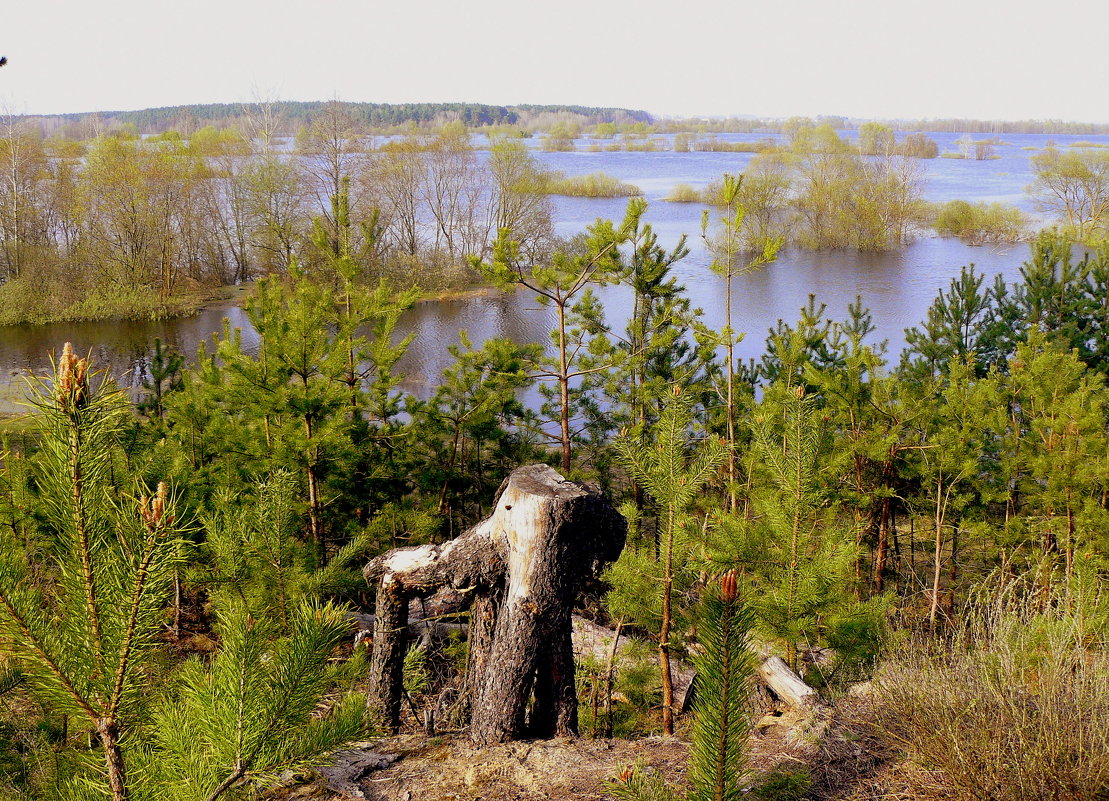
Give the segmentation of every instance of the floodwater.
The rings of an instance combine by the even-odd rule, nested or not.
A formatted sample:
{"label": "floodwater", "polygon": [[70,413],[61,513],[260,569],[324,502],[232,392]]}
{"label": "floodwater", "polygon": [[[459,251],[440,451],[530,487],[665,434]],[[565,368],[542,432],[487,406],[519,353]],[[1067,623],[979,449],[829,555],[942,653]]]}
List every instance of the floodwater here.
{"label": "floodwater", "polygon": [[[812,293],[833,319],[843,319],[857,295],[871,311],[877,328],[874,341],[888,340],[892,362],[904,344],[904,328],[919,324],[940,288],[945,288],[963,265],[974,263],[987,277],[1000,272],[1012,281],[1028,256],[1027,244],[973,247],[959,241],[927,236],[896,252],[882,253],[784,251],[775,264],[733,281],[733,310],[736,328],[747,333],[736,354],[743,359],[761,356],[767,332],[780,319],[794,321]],[[645,217],[668,248],[686,233],[692,253],[674,269],[695,307],[703,309],[702,321],[713,326],[723,325],[724,279],[711,271],[700,238],[701,205],[662,202],[676,184],[686,183],[699,189],[725,172],[741,173],[753,155],[743,153],[579,152],[535,154],[548,166],[571,175],[602,171],[641,188],[651,205]],[[27,372],[47,370],[50,355],[69,339],[81,354],[91,350],[96,361],[128,388],[140,384],[155,337],[191,356],[201,342],[222,331],[225,319],[242,330],[248,347],[253,334],[245,314],[236,307],[206,309],[193,317],[159,322],[109,322],[0,327],[0,411],[10,411]],[[401,365],[407,391],[427,397],[450,360],[447,349],[464,329],[477,346],[490,337],[503,336],[522,341],[547,343],[554,316],[527,292],[490,292],[454,300],[419,304],[403,318],[401,333],[415,332],[416,337]],[[936,202],[954,199],[1004,201],[1035,213],[1024,188],[1033,180],[1028,156],[1053,139],[1061,148],[1076,140],[1109,143],[1109,137],[1008,134],[995,149],[1000,158],[984,161],[943,159],[925,160],[925,198]],[[620,199],[555,198],[557,232],[566,236],[580,231],[598,218],[621,219],[627,201]],[[630,308],[630,295],[618,286],[599,289],[611,325],[621,326]],[[933,134],[942,151],[956,151],[958,134]],[[756,135],[720,135],[721,140],[752,141],[767,137]]]}

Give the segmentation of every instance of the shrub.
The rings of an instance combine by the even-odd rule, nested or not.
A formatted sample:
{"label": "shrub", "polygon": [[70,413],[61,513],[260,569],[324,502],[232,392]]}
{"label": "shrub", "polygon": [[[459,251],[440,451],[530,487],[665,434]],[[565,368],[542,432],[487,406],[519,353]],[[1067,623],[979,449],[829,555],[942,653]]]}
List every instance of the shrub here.
{"label": "shrub", "polygon": [[974,158],[977,160],[991,160],[1001,158],[995,153],[994,146],[998,144],[997,140],[981,140],[974,143]]}
{"label": "shrub", "polygon": [[665,199],[667,202],[690,203],[694,203],[701,202],[702,198],[700,192],[691,186],[683,183],[675,185],[671,192]]}
{"label": "shrub", "polygon": [[614,664],[613,701],[607,710],[603,699],[607,691],[606,666],[599,660],[587,657],[578,664],[577,672],[579,696],[583,701],[579,709],[579,727],[593,736],[608,736],[628,738],[657,733],[659,721],[657,710],[661,699],[659,670],[654,648],[647,642],[631,639]]}
{"label": "shrub", "polygon": [[1109,792],[1109,706],[1106,702],[1106,678],[1109,673],[1109,659],[1101,642],[1090,642],[1086,624],[1091,613],[1072,594],[1065,603],[1077,609],[1072,613],[1044,612],[1043,592],[1027,594],[1024,603],[1012,592],[971,614],[970,621],[943,642],[918,638],[910,642],[888,663],[876,682],[876,726],[881,735],[925,765],[942,770],[957,799],[1069,801],[1078,798],[1105,798]]}
{"label": "shrub", "polygon": [[1027,223],[1023,213],[1016,207],[996,202],[991,203],[983,202],[972,204],[964,200],[953,200],[939,207],[934,225],[936,232],[942,236],[956,236],[972,243],[1020,241],[1026,234]]}
{"label": "shrub", "polygon": [[658,138],[649,138],[639,134],[625,134],[620,137],[619,143],[624,151],[629,152],[655,152],[668,149],[666,141]]}
{"label": "shrub", "polygon": [[606,122],[604,123],[598,123],[595,127],[593,133],[593,137],[599,139],[611,139],[617,134],[617,128],[616,123]]}
{"label": "shrub", "polygon": [[541,147],[544,152],[571,152],[575,150],[575,143],[573,139],[562,137],[548,136],[541,137]]}
{"label": "shrub", "polygon": [[28,279],[18,278],[0,284],[0,325],[10,325],[33,321],[42,322],[49,314],[49,291],[43,291],[43,287]]}
{"label": "shrub", "polygon": [[751,789],[751,797],[760,801],[803,801],[807,798],[812,787],[812,780],[808,769],[802,766],[793,770],[787,770],[780,767],[769,774],[757,785]]}
{"label": "shrub", "polygon": [[636,186],[622,182],[615,178],[602,172],[576,176],[567,176],[560,174],[552,176],[545,185],[545,189],[548,194],[552,194],[579,197],[608,198],[633,196],[642,195],[641,190]]}
{"label": "shrub", "polygon": [[36,275],[10,280],[0,285],[0,325],[31,323],[36,324],[61,321],[143,319],[159,319],[186,314],[194,309],[199,298],[179,296],[163,299],[157,290],[141,286],[123,286],[117,283],[95,284],[87,288],[75,282],[67,282],[50,275]]}
{"label": "shrub", "polygon": [[718,139],[714,136],[710,136],[707,140],[697,140],[692,143],[692,150],[700,152],[742,152],[757,153],[774,148],[774,143],[767,140],[761,140],[757,142],[730,142]]}

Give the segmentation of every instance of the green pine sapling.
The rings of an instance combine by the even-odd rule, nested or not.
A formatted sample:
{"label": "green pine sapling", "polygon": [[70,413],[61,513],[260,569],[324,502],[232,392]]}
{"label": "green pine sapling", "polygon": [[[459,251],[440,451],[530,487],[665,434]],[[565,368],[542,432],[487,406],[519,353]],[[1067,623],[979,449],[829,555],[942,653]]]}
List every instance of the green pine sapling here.
{"label": "green pine sapling", "polygon": [[686,569],[690,548],[687,533],[691,507],[705,486],[716,474],[727,456],[727,444],[712,436],[693,443],[690,438],[693,416],[690,402],[675,385],[672,399],[664,408],[657,423],[649,432],[654,438],[622,436],[614,442],[617,460],[659,505],[660,542],[657,556],[626,549],[610,570],[614,589],[606,602],[615,615],[638,621],[657,631],[663,694],[662,709],[664,732],[673,734],[673,690],[670,655],[676,585],[688,573]]}
{"label": "green pine sapling", "polygon": [[730,570],[722,575],[718,585],[709,588],[702,604],[699,631],[703,652],[696,658],[697,680],[689,768],[689,790],[683,798],[658,772],[649,770],[642,763],[627,769],[605,786],[619,801],[737,801],[743,797],[747,744],[750,726],[749,693],[755,670],[754,656],[746,644],[753,620],[752,614],[739,597],[736,571]]}
{"label": "green pine sapling", "polygon": [[137,488],[134,496],[114,494],[111,484],[111,461],[127,419],[121,395],[104,382],[92,387],[89,361],[77,358],[67,342],[51,382],[40,387],[38,420],[42,427],[37,473],[44,527],[35,558],[29,560],[25,550],[4,548],[0,555],[0,645],[22,672],[33,692],[50,709],[84,722],[98,737],[103,753],[106,782],[113,801],[125,801],[133,794],[124,739],[135,725],[146,672],[161,625],[181,549],[177,546],[181,529],[168,488],[162,482],[151,498]]}

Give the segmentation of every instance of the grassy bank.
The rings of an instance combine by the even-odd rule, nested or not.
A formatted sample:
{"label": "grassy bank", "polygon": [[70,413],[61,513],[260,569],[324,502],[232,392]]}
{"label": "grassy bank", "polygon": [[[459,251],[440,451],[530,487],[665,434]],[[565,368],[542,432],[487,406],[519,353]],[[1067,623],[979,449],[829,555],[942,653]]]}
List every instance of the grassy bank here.
{"label": "grassy bank", "polygon": [[156,291],[140,287],[100,286],[76,291],[66,283],[41,285],[20,277],[0,285],[0,326],[8,325],[115,320],[165,319],[193,314],[207,304],[229,298],[236,288],[187,290],[169,298],[164,298]]}
{"label": "grassy bank", "polygon": [[[241,306],[253,295],[253,283],[185,292],[164,302],[157,292],[142,290],[102,290],[77,300],[68,299],[48,290],[39,292],[26,281],[14,280],[0,285],[0,326],[90,322],[116,320],[161,320],[188,316],[205,309],[228,309]],[[440,278],[421,288],[420,303],[452,301],[496,293],[496,289],[482,282],[470,268],[458,267],[432,273]],[[10,408],[7,397],[9,384],[0,382],[0,415]]]}

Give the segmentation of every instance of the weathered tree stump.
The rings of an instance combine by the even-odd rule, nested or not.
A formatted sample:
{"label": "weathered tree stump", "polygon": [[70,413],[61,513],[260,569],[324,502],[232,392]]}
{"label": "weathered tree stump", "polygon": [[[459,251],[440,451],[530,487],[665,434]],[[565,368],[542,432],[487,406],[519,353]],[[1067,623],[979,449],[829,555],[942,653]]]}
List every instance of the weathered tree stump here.
{"label": "weathered tree stump", "polygon": [[571,638],[571,615],[575,598],[586,579],[617,558],[624,545],[627,523],[596,487],[568,481],[547,465],[532,465],[516,469],[501,487],[492,515],[451,542],[393,550],[374,559],[363,569],[366,580],[377,587],[369,705],[384,726],[395,733],[399,726],[409,599],[449,587],[466,590],[472,595],[469,664],[466,684],[472,696],[471,738],[478,744],[502,742],[526,736],[543,737],[577,734],[577,706]]}

